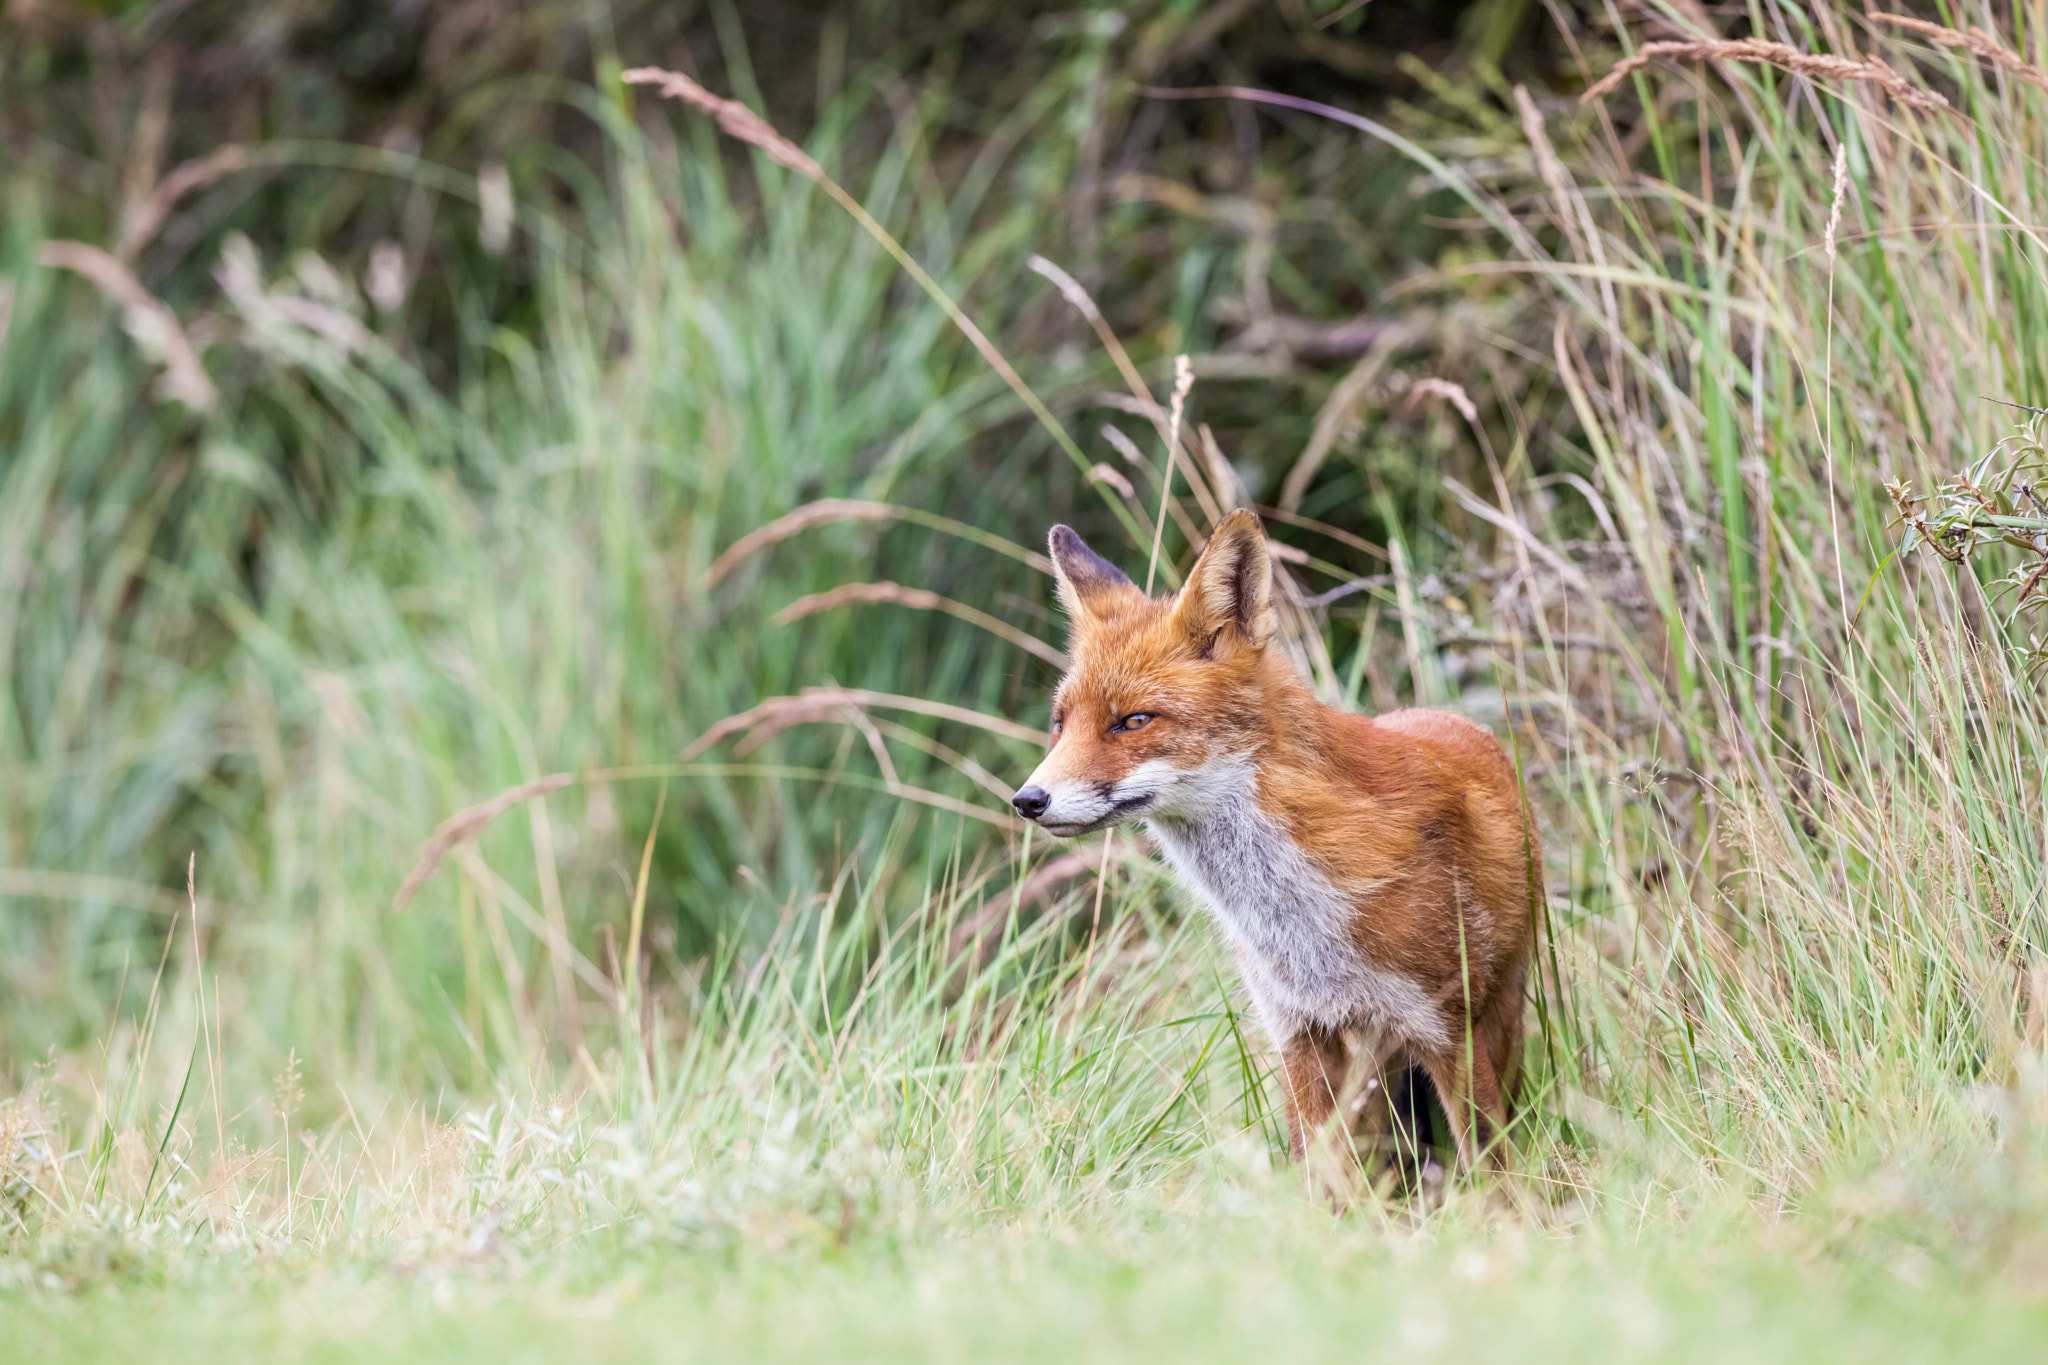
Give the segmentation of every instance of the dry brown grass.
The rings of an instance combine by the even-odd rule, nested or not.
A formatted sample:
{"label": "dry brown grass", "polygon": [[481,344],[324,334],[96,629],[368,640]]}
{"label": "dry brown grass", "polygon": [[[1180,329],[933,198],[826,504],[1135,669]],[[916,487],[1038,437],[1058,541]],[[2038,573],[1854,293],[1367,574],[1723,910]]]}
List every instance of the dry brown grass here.
{"label": "dry brown grass", "polygon": [[854,521],[901,521],[941,531],[990,549],[1051,575],[1051,561],[1045,556],[974,526],[915,508],[871,501],[831,498],[807,504],[741,537],[717,557],[706,574],[705,587],[715,586],[745,559],[762,549],[816,526]]}
{"label": "dry brown grass", "polygon": [[200,363],[195,349],[174,312],[148,291],[123,262],[102,249],[77,241],[53,240],[42,243],[37,257],[43,266],[68,270],[86,277],[123,310],[124,325],[139,347],[165,367],[159,386],[161,396],[181,402],[198,414],[208,412],[217,404],[218,393]]}
{"label": "dry brown grass", "polygon": [[961,723],[1034,745],[1042,744],[1045,737],[1039,730],[966,708],[941,702],[862,689],[811,686],[795,697],[769,698],[746,711],[721,720],[683,750],[679,760],[685,764],[734,734],[744,734],[768,723],[798,723],[784,718],[800,715],[805,719],[822,719],[838,707],[896,709]]}
{"label": "dry brown grass", "polygon": [[442,822],[422,847],[418,861],[394,897],[392,911],[401,909],[438,868],[449,852],[474,837],[495,817],[516,804],[568,787],[577,780],[574,774],[557,773],[511,788],[484,802],[464,809]]}
{"label": "dry brown grass", "polygon": [[979,627],[1059,668],[1067,668],[1068,658],[1064,652],[987,613],[928,590],[906,587],[890,581],[847,585],[798,599],[779,611],[773,619],[776,625],[783,625],[848,604],[897,604],[921,610],[936,610]]}
{"label": "dry brown grass", "polygon": [[1950,103],[1940,94],[1914,85],[1893,68],[1876,58],[1859,59],[1830,54],[1805,53],[1780,42],[1750,38],[1729,40],[1709,39],[1655,41],[1643,45],[1637,52],[1622,60],[1580,97],[1581,104],[1598,100],[1616,89],[1627,76],[1660,57],[1759,63],[1814,77],[1874,83],[1900,104],[1927,111],[1948,111]]}
{"label": "dry brown grass", "polygon": [[2029,63],[2004,45],[1994,33],[1979,27],[1959,30],[1907,15],[1881,13],[1870,15],[1871,21],[1887,24],[1920,34],[1939,46],[1961,48],[1998,66],[2022,81],[2040,88],[2048,89],[2048,73]]}

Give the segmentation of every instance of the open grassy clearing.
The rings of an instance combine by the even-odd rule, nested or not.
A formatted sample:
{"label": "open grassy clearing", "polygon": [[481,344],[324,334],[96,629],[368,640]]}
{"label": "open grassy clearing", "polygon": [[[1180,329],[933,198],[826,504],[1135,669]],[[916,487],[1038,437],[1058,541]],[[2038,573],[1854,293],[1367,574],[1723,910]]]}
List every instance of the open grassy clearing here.
{"label": "open grassy clearing", "polygon": [[808,1253],[607,1263],[602,1280],[511,1278],[497,1267],[451,1279],[400,1280],[383,1267],[330,1269],[311,1281],[223,1272],[178,1286],[32,1299],[0,1326],[0,1343],[22,1358],[98,1355],[178,1360],[229,1356],[287,1360],[422,1359],[923,1359],[1242,1359],[1248,1353],[1283,1352],[1296,1359],[1400,1358],[1441,1351],[1483,1361],[1562,1359],[1724,1361],[2034,1359],[2047,1326],[2037,1299],[1939,1278],[1908,1295],[1889,1272],[1819,1274],[1764,1257],[1731,1268],[1724,1247],[1701,1246],[1683,1262],[1592,1256],[1582,1247],[1395,1254],[1332,1235],[1328,1220],[1284,1219],[1256,1228],[1177,1215],[1172,1247],[1129,1232],[1090,1236],[1082,1247],[1000,1241],[907,1253]]}
{"label": "open grassy clearing", "polygon": [[[613,82],[566,92],[602,135],[570,204],[517,166],[511,248],[485,249],[486,179],[401,150],[271,145],[293,176],[390,182],[466,252],[419,332],[317,256],[264,254],[223,209],[204,270],[162,275],[215,398],[160,398],[179,353],[48,257],[64,196],[18,171],[6,224],[0,395],[0,754],[1,1354],[369,1354],[1128,1355],[1449,1350],[1690,1358],[2038,1351],[2048,1250],[2041,698],[1997,544],[1960,570],[1898,548],[1890,481],[1927,493],[1980,456],[2044,394],[2040,32],[1995,15],[1996,49],[1823,6],[1764,5],[1750,23],[1785,46],[1649,64],[1587,108],[1574,97],[1623,54],[1612,31],[1572,19],[1585,66],[1519,87],[1484,60],[1373,125],[1235,101],[1291,149],[1368,169],[1272,193],[1271,222],[1225,193],[1132,180],[1098,239],[1208,262],[1147,286],[1168,324],[1127,338],[1141,382],[1163,398],[1179,348],[1199,362],[1166,537],[1169,577],[1220,506],[1259,502],[1298,582],[1289,645],[1330,697],[1459,706],[1510,735],[1542,814],[1552,880],[1517,1176],[1334,1218],[1278,1160],[1268,1056],[1209,932],[1131,835],[1051,850],[1009,826],[999,800],[1033,755],[1060,630],[1031,557],[1055,516],[1141,563],[1160,504],[1165,441],[1074,304],[1024,265],[1051,237],[1042,189],[1090,175],[1089,125],[1061,116],[1156,30],[1087,30],[963,162],[940,106],[893,99],[885,66],[845,81],[803,144],[998,345],[1082,456],[1078,462],[887,252],[796,172],[736,157],[707,118]],[[1401,322],[1320,373],[1270,339],[1316,278],[1355,239],[1387,165],[1450,240],[1373,309]],[[557,773],[564,782],[509,805],[390,911],[422,840],[450,813]],[[726,716],[822,684],[853,690],[761,712],[715,745],[692,744]],[[1297,444],[1223,423],[1261,400],[1291,409]],[[1889,65],[1794,74],[1806,53],[1854,51]],[[491,312],[511,266],[528,273],[521,317]],[[743,26],[727,25],[723,68],[744,95]],[[859,600],[776,614],[848,583],[876,585]]]}

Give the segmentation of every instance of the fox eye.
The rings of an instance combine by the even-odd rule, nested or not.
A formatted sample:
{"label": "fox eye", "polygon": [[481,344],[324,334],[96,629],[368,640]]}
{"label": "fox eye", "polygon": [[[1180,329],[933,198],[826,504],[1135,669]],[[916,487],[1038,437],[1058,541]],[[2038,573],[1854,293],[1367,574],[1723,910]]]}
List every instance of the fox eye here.
{"label": "fox eye", "polygon": [[1062,732],[1063,726],[1063,717],[1056,715],[1052,718],[1051,725],[1051,734],[1056,737]]}
{"label": "fox eye", "polygon": [[1141,712],[1127,715],[1118,720],[1111,728],[1111,733],[1135,731],[1143,728],[1154,719],[1154,714]]}

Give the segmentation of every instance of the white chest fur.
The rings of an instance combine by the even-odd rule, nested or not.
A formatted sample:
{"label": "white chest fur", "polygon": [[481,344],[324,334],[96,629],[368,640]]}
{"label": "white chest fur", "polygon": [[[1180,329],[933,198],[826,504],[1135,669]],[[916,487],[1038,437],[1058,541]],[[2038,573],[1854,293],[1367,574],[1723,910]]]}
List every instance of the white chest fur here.
{"label": "white chest fur", "polygon": [[1422,989],[1407,977],[1378,969],[1368,960],[1348,930],[1355,903],[1312,864],[1299,846],[1257,805],[1252,769],[1234,764],[1229,771],[1204,773],[1198,800],[1173,803],[1182,809],[1150,818],[1148,826],[1168,862],[1216,918],[1235,949],[1253,1000],[1267,1029],[1281,1042],[1306,1026],[1381,1028],[1415,1044],[1443,1046],[1449,1042],[1442,1021]]}

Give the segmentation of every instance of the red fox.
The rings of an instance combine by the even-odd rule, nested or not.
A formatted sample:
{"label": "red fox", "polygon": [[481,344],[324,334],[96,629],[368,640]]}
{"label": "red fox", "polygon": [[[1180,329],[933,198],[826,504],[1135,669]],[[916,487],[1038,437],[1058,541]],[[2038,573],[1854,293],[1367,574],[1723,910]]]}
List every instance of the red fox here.
{"label": "red fox", "polygon": [[1496,1148],[1516,1086],[1522,1049],[1525,978],[1543,886],[1536,832],[1507,753],[1480,725],[1448,712],[1409,708],[1372,719],[1319,704],[1283,652],[1269,647],[1277,626],[1269,558],[1258,518],[1240,509],[1221,521],[1177,594],[1153,599],[1063,525],[1049,533],[1058,589],[1071,621],[1073,665],[1054,694],[1048,755],[1012,800],[1017,812],[1055,836],[1072,837],[1140,817],[1167,861],[1209,909],[1233,947],[1256,1012],[1280,1050],[1291,1149],[1301,1160],[1340,1102],[1418,1065],[1435,1085],[1464,1166]]}

